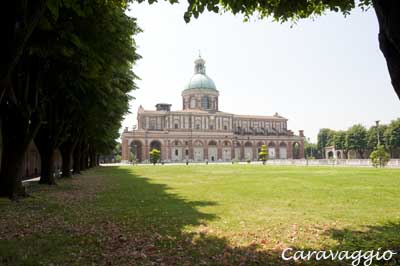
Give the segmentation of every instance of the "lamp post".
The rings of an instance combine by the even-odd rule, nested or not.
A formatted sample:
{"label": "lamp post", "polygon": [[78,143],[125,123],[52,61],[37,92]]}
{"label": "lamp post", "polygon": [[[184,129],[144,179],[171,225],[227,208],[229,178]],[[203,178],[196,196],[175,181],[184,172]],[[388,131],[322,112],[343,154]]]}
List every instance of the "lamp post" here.
{"label": "lamp post", "polygon": [[310,146],[310,157],[313,157],[313,149],[312,145],[310,141],[310,138],[307,138],[307,140]]}
{"label": "lamp post", "polygon": [[376,120],[375,123],[376,123],[377,131],[377,146],[381,145],[380,144],[379,131],[379,124],[380,120]]}

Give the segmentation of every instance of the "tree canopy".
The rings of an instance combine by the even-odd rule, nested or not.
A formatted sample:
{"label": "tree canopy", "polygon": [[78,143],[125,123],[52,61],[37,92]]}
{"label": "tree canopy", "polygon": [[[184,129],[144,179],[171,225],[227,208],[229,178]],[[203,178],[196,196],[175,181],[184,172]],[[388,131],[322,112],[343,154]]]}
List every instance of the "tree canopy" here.
{"label": "tree canopy", "polygon": [[[14,196],[20,185],[20,168],[24,154],[30,142],[34,140],[41,157],[41,183],[54,184],[53,158],[55,150],[59,148],[62,154],[63,164],[63,175],[69,176],[72,162],[75,173],[97,164],[99,154],[113,152],[123,116],[128,112],[129,92],[137,88],[134,82],[137,77],[132,71],[132,64],[141,57],[136,52],[136,47],[133,36],[140,32],[135,20],[124,13],[128,2],[122,1],[88,1],[85,6],[76,0],[49,0],[37,5],[24,4],[26,1],[15,1],[14,11],[24,12],[26,24],[12,32],[13,37],[9,40],[12,47],[8,64],[4,64],[0,72],[3,86],[0,100],[2,141],[2,160],[0,175],[1,195]],[[27,33],[25,27],[32,27],[31,31]],[[19,21],[18,15],[12,19]],[[19,40],[19,36],[23,36],[23,41]],[[18,46],[18,51],[12,50]]]}
{"label": "tree canopy", "polygon": [[[253,15],[256,15],[260,18],[272,17],[277,22],[293,21],[314,16],[318,16],[322,15],[327,11],[340,12],[344,15],[350,14],[350,11],[356,7],[356,4],[354,0],[340,0],[336,1],[320,0],[312,0],[308,1],[296,0],[269,0],[263,1],[255,0],[245,1],[247,0],[238,1],[232,0],[212,1],[204,0],[194,1],[188,0],[189,5],[185,14],[184,17],[187,22],[190,21],[191,17],[197,18],[204,10],[219,12],[219,6],[221,6],[223,10],[237,14],[241,14],[248,18]],[[360,0],[358,6],[364,10],[369,8],[373,5],[371,0]]]}
{"label": "tree canopy", "polygon": [[[379,144],[390,152],[390,156],[393,158],[400,156],[400,118],[390,122],[390,123],[377,126],[372,126],[368,129],[359,124],[353,126],[346,130],[339,130],[337,131],[325,128],[321,129],[318,135],[318,142],[315,146],[320,154],[324,154],[325,147],[334,146],[336,150],[342,150],[346,159],[350,150],[357,151],[362,159],[367,152],[367,154],[377,149],[378,145],[378,135],[379,137]],[[308,154],[310,154],[310,148],[306,148]],[[307,144],[308,146],[313,144]]]}

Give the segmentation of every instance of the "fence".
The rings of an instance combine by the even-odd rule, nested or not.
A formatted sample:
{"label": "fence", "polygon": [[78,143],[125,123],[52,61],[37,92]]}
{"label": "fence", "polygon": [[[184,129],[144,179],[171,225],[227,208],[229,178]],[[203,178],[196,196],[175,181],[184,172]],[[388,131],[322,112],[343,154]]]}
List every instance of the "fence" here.
{"label": "fence", "polygon": [[[367,159],[316,159],[312,160],[302,159],[287,159],[283,160],[278,159],[274,160],[269,160],[265,163],[272,165],[304,165],[317,166],[341,166],[362,167],[373,167],[371,160]],[[391,159],[386,166],[388,168],[400,168],[400,159]]]}

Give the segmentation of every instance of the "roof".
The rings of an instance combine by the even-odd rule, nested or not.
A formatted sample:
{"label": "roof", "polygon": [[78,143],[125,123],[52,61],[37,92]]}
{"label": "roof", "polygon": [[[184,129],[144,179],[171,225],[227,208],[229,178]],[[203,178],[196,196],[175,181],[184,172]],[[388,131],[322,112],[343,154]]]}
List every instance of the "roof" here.
{"label": "roof", "polygon": [[[249,115],[240,115],[224,112],[218,111],[214,113],[212,112],[202,110],[194,109],[187,109],[189,110],[170,111],[169,113],[177,114],[181,113],[182,114],[186,114],[191,113],[195,114],[214,115],[229,115],[235,117],[233,118],[254,119],[259,119],[278,120],[286,120],[288,119],[279,115],[277,117],[276,115],[272,116]],[[147,110],[143,110],[142,113],[158,115],[167,113],[167,111],[161,110],[163,111]]]}

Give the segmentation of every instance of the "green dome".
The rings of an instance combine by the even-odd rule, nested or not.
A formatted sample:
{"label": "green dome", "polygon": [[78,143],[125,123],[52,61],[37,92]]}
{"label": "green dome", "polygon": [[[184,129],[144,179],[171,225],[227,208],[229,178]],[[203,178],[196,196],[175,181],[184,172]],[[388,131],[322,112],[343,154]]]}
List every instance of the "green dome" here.
{"label": "green dome", "polygon": [[216,88],[215,84],[212,79],[207,76],[207,75],[199,73],[196,74],[192,76],[192,77],[186,86],[185,90],[186,89],[209,89],[216,90]]}
{"label": "green dome", "polygon": [[205,62],[200,56],[195,62],[195,73],[190,80],[186,86],[185,89],[207,89],[216,90],[216,88],[215,84],[211,78],[206,75],[205,68]]}

